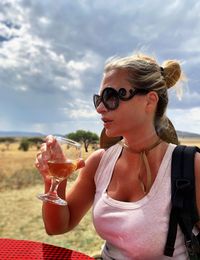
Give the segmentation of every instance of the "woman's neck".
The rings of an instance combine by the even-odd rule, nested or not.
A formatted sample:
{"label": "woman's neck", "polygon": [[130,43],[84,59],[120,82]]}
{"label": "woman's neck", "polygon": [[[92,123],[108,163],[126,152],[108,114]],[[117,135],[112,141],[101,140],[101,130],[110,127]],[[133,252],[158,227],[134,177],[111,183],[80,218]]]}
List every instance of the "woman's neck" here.
{"label": "woman's neck", "polygon": [[138,151],[138,152],[147,150],[156,144],[160,139],[155,131],[155,130],[152,131],[147,133],[133,134],[130,136],[124,136],[124,144],[128,147],[134,151]]}

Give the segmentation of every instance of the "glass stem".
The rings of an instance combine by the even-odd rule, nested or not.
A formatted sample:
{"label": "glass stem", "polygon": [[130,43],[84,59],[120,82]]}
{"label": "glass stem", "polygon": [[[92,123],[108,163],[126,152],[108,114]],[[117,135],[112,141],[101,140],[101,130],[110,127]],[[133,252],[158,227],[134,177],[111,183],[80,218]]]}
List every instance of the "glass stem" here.
{"label": "glass stem", "polygon": [[49,191],[49,195],[50,194],[57,197],[58,195],[57,194],[57,190],[59,185],[61,181],[61,180],[58,179],[54,177],[52,177],[51,182],[51,186]]}

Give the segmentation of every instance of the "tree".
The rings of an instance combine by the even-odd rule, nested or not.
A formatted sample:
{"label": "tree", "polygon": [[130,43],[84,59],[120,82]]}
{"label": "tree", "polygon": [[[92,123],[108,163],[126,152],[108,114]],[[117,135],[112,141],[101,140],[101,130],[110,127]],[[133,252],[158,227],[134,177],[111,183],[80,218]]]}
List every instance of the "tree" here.
{"label": "tree", "polygon": [[20,143],[20,145],[18,149],[24,151],[28,151],[29,150],[29,146],[30,144],[27,138],[23,138]]}
{"label": "tree", "polygon": [[40,147],[43,142],[45,142],[44,138],[42,137],[32,137],[28,138],[28,139],[30,146],[35,146],[38,151]]}
{"label": "tree", "polygon": [[0,139],[0,143],[5,143],[6,149],[9,150],[10,143],[11,144],[16,142],[16,139],[12,137],[1,137]]}
{"label": "tree", "polygon": [[95,133],[89,132],[91,131],[78,130],[75,132],[73,132],[66,135],[66,137],[73,140],[84,144],[85,151],[88,152],[88,147],[91,143],[92,144],[99,142],[99,136]]}

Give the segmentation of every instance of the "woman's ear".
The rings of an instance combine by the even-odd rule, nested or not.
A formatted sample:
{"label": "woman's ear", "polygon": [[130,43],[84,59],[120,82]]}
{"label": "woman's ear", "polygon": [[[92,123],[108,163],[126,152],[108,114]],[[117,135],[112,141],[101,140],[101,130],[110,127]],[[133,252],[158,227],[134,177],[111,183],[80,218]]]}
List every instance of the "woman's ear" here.
{"label": "woman's ear", "polygon": [[154,91],[150,91],[146,96],[146,102],[147,100],[146,107],[146,111],[149,112],[155,111],[159,98],[157,93]]}

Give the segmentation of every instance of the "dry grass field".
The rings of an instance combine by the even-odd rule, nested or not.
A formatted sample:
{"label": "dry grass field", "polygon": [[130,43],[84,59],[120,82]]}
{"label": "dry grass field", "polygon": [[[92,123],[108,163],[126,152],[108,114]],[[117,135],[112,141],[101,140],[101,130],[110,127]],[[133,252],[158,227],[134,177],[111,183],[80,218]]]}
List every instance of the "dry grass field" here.
{"label": "dry grass field", "polygon": [[180,143],[185,145],[192,146],[196,146],[200,147],[200,139],[196,138],[179,138]]}
{"label": "dry grass field", "polygon": [[[96,234],[92,225],[91,216],[91,212],[89,212],[76,229],[67,234],[56,236],[48,236],[45,232],[41,216],[41,202],[36,198],[36,194],[43,191],[43,187],[41,178],[34,166],[34,161],[37,151],[35,147],[26,152],[18,150],[19,143],[15,143],[10,145],[9,149],[7,151],[4,144],[0,144],[0,209],[0,237],[14,238],[19,239],[25,239],[44,242],[60,246],[74,249],[78,251],[84,252],[89,255],[93,255],[95,253],[100,251],[100,248],[103,242]],[[200,139],[180,139],[181,144],[200,146]],[[91,151],[91,149],[87,155],[84,151],[83,156],[85,159]],[[70,182],[73,183],[73,177]]]}
{"label": "dry grass field", "polygon": [[[96,234],[93,227],[91,217],[91,212],[89,212],[79,225],[79,226],[69,233],[57,236],[48,236],[45,232],[41,215],[41,208],[42,202],[35,197],[37,193],[43,192],[43,187],[42,180],[39,173],[37,171],[34,166],[34,162],[37,151],[35,147],[26,152],[18,150],[19,143],[10,144],[9,150],[6,150],[5,144],[0,144],[0,220],[0,237],[9,238],[33,240],[34,241],[40,241],[64,247],[71,248],[78,251],[84,252],[89,255],[93,255],[95,253],[100,251],[100,248],[103,242],[101,240]],[[88,154],[83,151],[83,158],[86,158],[91,151],[90,149]],[[70,180],[70,184],[72,184],[76,174]]]}

